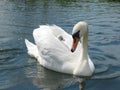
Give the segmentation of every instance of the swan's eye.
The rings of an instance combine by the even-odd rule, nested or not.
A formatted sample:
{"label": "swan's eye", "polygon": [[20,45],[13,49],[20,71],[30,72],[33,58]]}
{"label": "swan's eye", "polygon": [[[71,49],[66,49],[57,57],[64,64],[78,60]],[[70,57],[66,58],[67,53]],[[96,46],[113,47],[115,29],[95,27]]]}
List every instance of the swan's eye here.
{"label": "swan's eye", "polygon": [[79,34],[80,32],[80,30],[78,31],[72,35],[73,38],[77,37],[80,38]]}

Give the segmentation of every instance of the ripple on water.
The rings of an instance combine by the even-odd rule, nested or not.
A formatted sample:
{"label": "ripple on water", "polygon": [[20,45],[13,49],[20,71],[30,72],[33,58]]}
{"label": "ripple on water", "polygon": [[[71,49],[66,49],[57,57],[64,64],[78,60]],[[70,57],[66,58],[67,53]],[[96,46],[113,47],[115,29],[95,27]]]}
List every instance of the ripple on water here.
{"label": "ripple on water", "polygon": [[91,57],[92,56],[91,58],[93,61],[95,65],[95,69],[96,67],[95,72],[92,78],[93,79],[110,79],[120,77],[120,71],[119,73],[120,68],[119,70],[120,66],[119,65],[120,63],[118,63],[117,59],[114,55],[110,55],[109,53],[102,52],[98,50],[94,49],[93,49],[92,53]]}
{"label": "ripple on water", "polygon": [[[23,82],[24,79],[22,79],[24,75],[24,73],[23,75],[19,73],[22,73],[25,71],[21,68],[24,67],[22,68],[27,67],[21,62],[23,61],[22,58],[20,55],[21,55],[25,58],[23,54],[24,53],[23,50],[22,50],[19,48],[9,48],[10,46],[9,47],[5,46],[2,48],[0,48],[0,89],[9,88],[7,87],[13,86],[19,83]],[[20,56],[21,58],[19,58]]]}

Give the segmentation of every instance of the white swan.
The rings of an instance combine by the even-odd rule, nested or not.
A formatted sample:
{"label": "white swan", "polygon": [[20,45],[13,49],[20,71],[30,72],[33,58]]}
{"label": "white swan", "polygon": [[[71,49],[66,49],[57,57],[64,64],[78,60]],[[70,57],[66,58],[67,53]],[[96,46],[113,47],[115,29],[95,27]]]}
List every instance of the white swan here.
{"label": "white swan", "polygon": [[[28,50],[28,54],[31,56],[35,57],[41,65],[49,69],[59,72],[76,75],[81,76],[91,76],[93,73],[95,68],[94,65],[89,57],[88,52],[88,26],[86,22],[78,22],[73,28],[72,36],[64,31],[64,30],[59,27],[55,25],[49,26],[51,25],[42,25],[38,28],[33,31],[33,35],[35,42],[35,44],[34,44],[30,42],[26,39],[25,40],[26,46]],[[79,41],[80,39],[81,43]],[[72,49],[71,47],[72,45]]]}

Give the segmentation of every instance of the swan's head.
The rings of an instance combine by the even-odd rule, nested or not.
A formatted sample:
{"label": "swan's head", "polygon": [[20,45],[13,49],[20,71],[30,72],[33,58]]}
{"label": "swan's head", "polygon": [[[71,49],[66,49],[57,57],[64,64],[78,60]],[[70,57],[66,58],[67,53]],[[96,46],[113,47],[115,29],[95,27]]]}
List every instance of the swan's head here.
{"label": "swan's head", "polygon": [[72,35],[73,39],[73,43],[72,46],[71,51],[74,52],[80,39],[80,38],[84,36],[87,31],[88,33],[88,26],[86,22],[80,21],[82,22],[79,22],[76,24],[75,25],[73,28]]}

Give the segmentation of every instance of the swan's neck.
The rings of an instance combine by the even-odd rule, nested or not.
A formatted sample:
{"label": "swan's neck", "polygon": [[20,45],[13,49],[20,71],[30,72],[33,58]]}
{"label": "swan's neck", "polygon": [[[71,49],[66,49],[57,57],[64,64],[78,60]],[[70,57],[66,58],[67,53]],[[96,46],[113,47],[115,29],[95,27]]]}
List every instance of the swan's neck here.
{"label": "swan's neck", "polygon": [[89,60],[87,59],[89,59],[88,54],[88,33],[86,33],[83,37],[81,41],[82,41],[81,44],[81,50],[80,59],[76,68],[75,67],[74,74],[78,75],[77,74],[79,75],[80,74],[84,76],[88,76],[92,75],[93,70],[91,70],[91,68],[89,64]]}
{"label": "swan's neck", "polygon": [[88,58],[88,32],[86,32],[83,37],[81,41],[82,41],[81,45],[82,43],[81,48],[82,46],[81,51],[81,59],[84,60],[84,59],[87,60]]}

